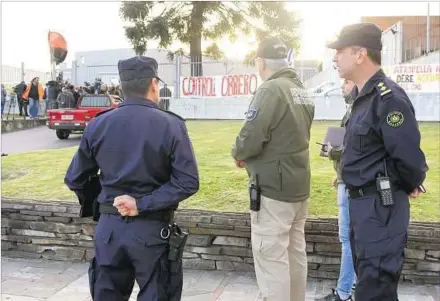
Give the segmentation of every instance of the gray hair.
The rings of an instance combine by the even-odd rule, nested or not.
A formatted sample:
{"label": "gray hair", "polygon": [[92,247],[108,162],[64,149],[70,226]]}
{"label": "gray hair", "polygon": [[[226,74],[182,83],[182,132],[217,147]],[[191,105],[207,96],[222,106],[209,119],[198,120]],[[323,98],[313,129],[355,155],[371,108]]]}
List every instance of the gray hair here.
{"label": "gray hair", "polygon": [[288,67],[289,65],[288,61],[285,59],[264,59],[267,69],[268,69],[274,72],[284,68]]}

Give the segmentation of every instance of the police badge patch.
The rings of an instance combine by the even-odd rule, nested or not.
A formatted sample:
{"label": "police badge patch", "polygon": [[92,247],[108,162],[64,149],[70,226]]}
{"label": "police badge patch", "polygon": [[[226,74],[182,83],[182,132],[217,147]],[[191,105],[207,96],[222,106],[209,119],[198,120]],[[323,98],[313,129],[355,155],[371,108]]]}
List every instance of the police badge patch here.
{"label": "police badge patch", "polygon": [[257,116],[258,110],[257,108],[249,108],[247,112],[245,114],[245,119],[246,121],[250,121],[254,120]]}
{"label": "police badge patch", "polygon": [[398,111],[392,111],[394,112],[390,112],[387,116],[387,124],[392,127],[396,128],[402,125],[404,121],[404,117],[402,113]]}

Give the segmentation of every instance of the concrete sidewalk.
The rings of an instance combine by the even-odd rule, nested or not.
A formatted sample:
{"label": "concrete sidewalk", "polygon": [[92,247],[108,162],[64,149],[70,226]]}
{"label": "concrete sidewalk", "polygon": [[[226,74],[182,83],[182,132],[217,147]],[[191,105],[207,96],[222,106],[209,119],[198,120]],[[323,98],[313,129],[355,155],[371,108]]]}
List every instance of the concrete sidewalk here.
{"label": "concrete sidewalk", "polygon": [[[2,301],[81,301],[92,300],[89,295],[87,271],[88,265],[84,263],[76,263],[56,261],[2,258],[1,272],[2,276],[1,290],[2,294]],[[260,300],[254,273],[246,273],[211,271],[202,271],[186,270],[184,276],[184,289],[182,301],[255,301]],[[440,301],[440,286],[418,286],[405,284],[400,287],[399,301]],[[334,285],[334,281],[318,281],[310,279],[308,284],[307,301],[327,294]],[[130,300],[136,301],[137,287]]]}

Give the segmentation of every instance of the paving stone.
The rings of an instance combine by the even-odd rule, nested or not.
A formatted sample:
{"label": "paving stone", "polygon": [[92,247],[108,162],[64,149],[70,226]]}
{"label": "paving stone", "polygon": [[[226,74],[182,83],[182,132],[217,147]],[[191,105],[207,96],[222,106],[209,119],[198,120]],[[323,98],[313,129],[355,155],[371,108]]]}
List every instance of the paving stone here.
{"label": "paving stone", "polygon": [[216,269],[222,271],[234,271],[235,269],[234,265],[229,261],[216,261]]}
{"label": "paving stone", "polygon": [[12,213],[9,217],[14,220],[18,220],[33,221],[39,221],[43,220],[43,217],[41,216],[26,215],[22,214],[18,214]]}
{"label": "paving stone", "polygon": [[[15,259],[2,257],[2,301],[92,301],[89,294],[87,273],[88,263],[78,263],[62,261],[55,261],[28,259]],[[182,301],[217,301],[221,300],[234,301],[262,301],[260,300],[254,272],[220,271],[205,271],[184,269],[184,285]],[[408,283],[402,283],[399,287],[399,301],[437,301],[440,290],[440,285],[433,286],[427,285],[415,285]],[[329,292],[336,282],[338,272],[318,270],[308,271],[313,276],[327,277],[333,280],[319,281],[309,277],[307,285],[307,294],[306,301],[312,301],[316,297],[321,297]],[[137,284],[129,301],[136,301],[136,295],[139,290]],[[437,276],[439,272],[427,271],[422,273],[428,273]],[[217,266],[223,264],[222,261],[216,261]],[[416,275],[408,275],[404,277],[419,277]],[[438,277],[432,277],[433,281],[438,281]],[[229,264],[246,264],[237,262]]]}
{"label": "paving stone", "polygon": [[57,286],[53,283],[41,281],[36,280],[32,281],[30,279],[20,278],[11,278],[2,282],[2,294],[6,294],[18,296],[23,296],[39,298],[48,298],[54,294],[67,284]]}
{"label": "paving stone", "polygon": [[87,274],[71,283],[50,297],[45,301],[57,301],[61,300],[65,301],[69,301],[88,300],[90,297],[90,291],[88,285],[88,276]]}
{"label": "paving stone", "polygon": [[47,299],[39,298],[29,297],[23,296],[19,296],[4,294],[2,294],[2,301],[44,301]]}
{"label": "paving stone", "polygon": [[421,262],[417,264],[417,269],[421,271],[427,271],[440,272],[440,263],[434,262]]}
{"label": "paving stone", "polygon": [[340,264],[340,258],[338,257],[329,257],[310,255],[312,256],[308,256],[308,261],[309,263],[328,264]]}
{"label": "paving stone", "polygon": [[12,202],[8,202],[4,201],[6,202],[2,202],[1,207],[1,209],[9,209],[26,210],[34,210],[34,205],[32,204],[25,204]]}
{"label": "paving stone", "polygon": [[213,236],[209,235],[189,235],[187,241],[187,245],[205,247],[211,245],[213,238]]}
{"label": "paving stone", "polygon": [[202,254],[201,256],[203,259],[219,261],[224,261],[239,262],[243,262],[243,259],[239,257],[233,256],[215,255],[210,255]]}
{"label": "paving stone", "polygon": [[49,237],[56,237],[54,233],[41,231],[32,230],[22,229],[11,229],[11,234],[18,235],[30,236]]}
{"label": "paving stone", "polygon": [[314,248],[316,252],[326,252],[341,253],[341,246],[340,244],[324,243],[315,243]]}
{"label": "paving stone", "polygon": [[427,255],[432,257],[439,258],[440,258],[440,251],[433,251],[431,250],[427,252]]}
{"label": "paving stone", "polygon": [[406,249],[405,249],[405,257],[409,259],[424,259],[425,257],[425,250]]}
{"label": "paving stone", "polygon": [[51,212],[36,211],[24,210],[20,210],[20,213],[27,215],[45,216],[53,216],[53,213]]}
{"label": "paving stone", "polygon": [[196,253],[187,252],[183,252],[183,258],[199,258],[200,256]]}
{"label": "paving stone", "polygon": [[211,260],[205,260],[198,258],[196,259],[183,259],[183,268],[193,269],[208,270],[214,270],[215,268],[215,261]]}
{"label": "paving stone", "polygon": [[70,223],[72,218],[68,217],[45,217],[44,220],[51,222],[57,222],[66,223]]}
{"label": "paving stone", "polygon": [[235,237],[221,236],[217,236],[214,240],[212,244],[215,245],[235,246],[242,247],[248,247],[249,245],[249,239],[247,238]]}

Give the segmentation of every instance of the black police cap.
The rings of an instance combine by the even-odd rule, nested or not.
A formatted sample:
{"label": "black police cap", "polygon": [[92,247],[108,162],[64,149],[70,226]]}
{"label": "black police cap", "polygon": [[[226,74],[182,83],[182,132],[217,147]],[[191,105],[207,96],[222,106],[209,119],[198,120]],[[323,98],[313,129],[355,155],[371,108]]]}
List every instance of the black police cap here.
{"label": "black police cap", "polygon": [[382,30],[376,25],[372,23],[357,23],[343,27],[339,35],[337,40],[327,44],[327,47],[333,49],[340,49],[351,46],[358,46],[380,51],[382,50],[382,43],[381,39],[382,35]]}
{"label": "black police cap", "polygon": [[124,60],[120,60],[118,63],[119,76],[121,81],[129,81],[137,79],[150,78],[156,78],[163,82],[158,75],[158,65],[157,61],[153,58],[142,56],[137,56]]}
{"label": "black police cap", "polygon": [[256,57],[258,57],[268,59],[283,59],[287,58],[288,50],[287,46],[278,38],[276,37],[270,37],[263,39],[259,44],[256,53]]}

